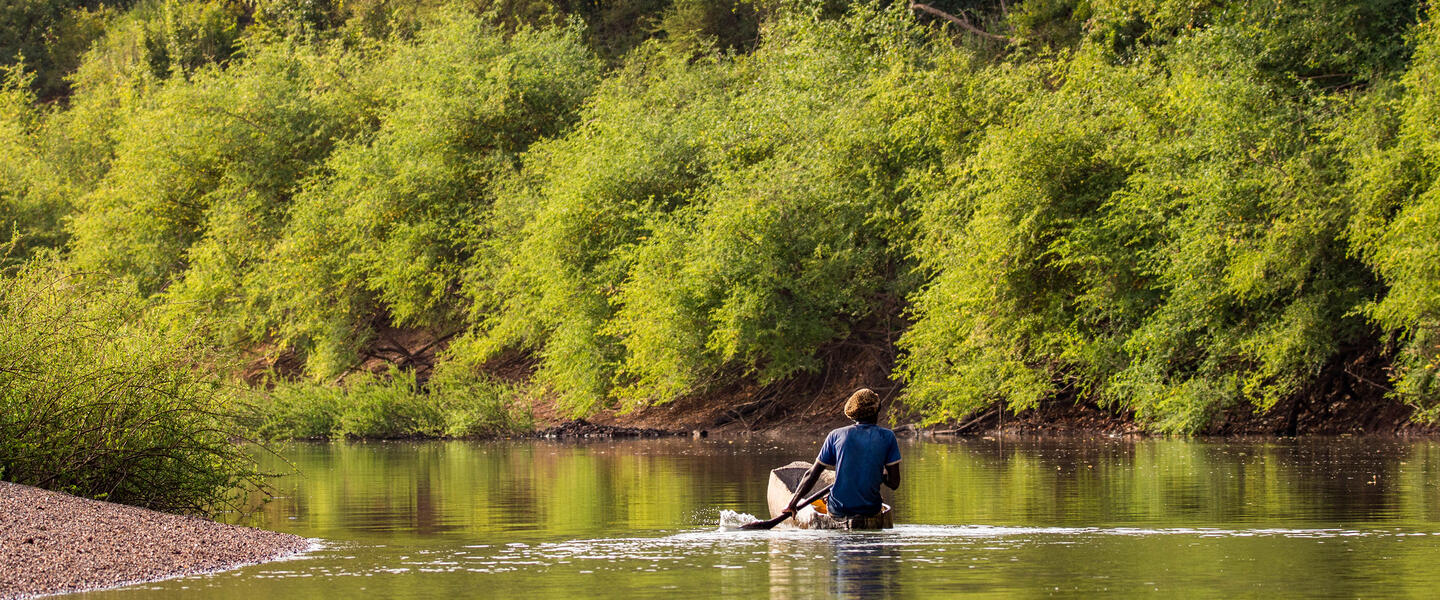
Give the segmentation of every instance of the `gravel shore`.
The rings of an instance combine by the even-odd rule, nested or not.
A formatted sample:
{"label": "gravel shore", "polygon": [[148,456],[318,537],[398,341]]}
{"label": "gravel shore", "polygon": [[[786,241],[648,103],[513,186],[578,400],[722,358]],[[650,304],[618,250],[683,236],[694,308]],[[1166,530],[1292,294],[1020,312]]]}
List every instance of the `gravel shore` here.
{"label": "gravel shore", "polygon": [[310,541],[293,535],[217,523],[212,521],[76,497],[0,481],[0,599],[68,592],[224,569],[279,558],[306,550]]}

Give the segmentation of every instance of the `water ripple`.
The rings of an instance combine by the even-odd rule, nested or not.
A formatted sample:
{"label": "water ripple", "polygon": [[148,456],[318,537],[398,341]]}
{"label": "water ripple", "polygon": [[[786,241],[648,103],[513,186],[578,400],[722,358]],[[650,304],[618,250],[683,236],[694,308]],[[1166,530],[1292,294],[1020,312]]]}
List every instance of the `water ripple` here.
{"label": "water ripple", "polygon": [[[858,532],[806,530],[734,531],[715,529],[690,530],[657,537],[630,537],[578,539],[544,543],[467,546],[448,550],[426,550],[398,556],[387,564],[359,568],[359,572],[327,569],[321,575],[369,575],[373,573],[450,572],[497,573],[519,571],[538,571],[556,567],[590,571],[654,571],[687,568],[731,569],[778,559],[805,561],[882,551],[895,553],[888,556],[901,562],[932,565],[949,562],[983,560],[983,554],[1041,545],[1084,544],[1102,538],[1138,538],[1158,536],[1188,536],[1198,538],[1256,538],[1271,537],[1312,539],[1440,536],[1440,532],[1417,532],[1331,528],[1259,528],[1251,529],[1199,528],[1073,527],[949,526],[901,525],[890,531]],[[282,577],[311,576],[300,571],[278,569],[263,576]],[[745,522],[754,519],[744,514]]]}

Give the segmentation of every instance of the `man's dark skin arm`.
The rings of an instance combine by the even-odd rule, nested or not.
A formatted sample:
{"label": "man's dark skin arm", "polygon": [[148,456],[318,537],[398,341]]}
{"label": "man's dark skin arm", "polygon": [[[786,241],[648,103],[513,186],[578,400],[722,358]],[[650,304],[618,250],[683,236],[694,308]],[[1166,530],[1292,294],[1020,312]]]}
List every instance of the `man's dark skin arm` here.
{"label": "man's dark skin arm", "polygon": [[823,472],[826,467],[817,461],[806,473],[800,481],[787,507],[787,512],[795,512],[797,508],[796,504],[799,503],[810,490]]}
{"label": "man's dark skin arm", "polygon": [[897,490],[900,483],[900,466],[898,462],[897,463],[884,466],[884,484],[893,490]]}
{"label": "man's dark skin arm", "polygon": [[[787,507],[787,512],[795,512],[797,508],[796,504],[808,493],[823,472],[826,467],[817,462],[805,474],[800,481]],[[884,484],[893,490],[898,489],[900,482],[900,468],[899,463],[884,466]]]}

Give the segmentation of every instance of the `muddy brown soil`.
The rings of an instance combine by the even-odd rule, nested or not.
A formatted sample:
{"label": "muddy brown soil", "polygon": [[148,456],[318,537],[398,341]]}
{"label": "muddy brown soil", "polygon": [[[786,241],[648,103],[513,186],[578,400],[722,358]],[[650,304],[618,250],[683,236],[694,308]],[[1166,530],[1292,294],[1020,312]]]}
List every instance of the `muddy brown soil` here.
{"label": "muddy brown soil", "polygon": [[[1318,435],[1440,436],[1440,427],[1412,422],[1413,408],[1394,401],[1378,400],[1333,399],[1304,403],[1293,418],[1289,404],[1258,412],[1251,407],[1237,407],[1224,411],[1213,425],[1199,433],[1203,437],[1280,437]],[[838,414],[845,395],[834,394],[827,398],[764,402],[694,401],[647,409],[628,414],[601,413],[594,421],[623,426],[652,423],[672,423],[681,428],[736,435],[755,433],[793,435],[818,435],[850,422]],[[1087,402],[1056,400],[1019,413],[993,407],[956,421],[920,426],[917,418],[902,411],[893,418],[882,416],[882,423],[902,433],[973,436],[1010,435],[1041,436],[1095,435],[1137,437],[1150,435],[1129,413],[1118,413]],[[752,411],[753,418],[745,421],[743,412]]]}
{"label": "muddy brown soil", "polygon": [[672,437],[692,434],[689,430],[672,430],[653,428],[631,427],[595,424],[583,419],[574,419],[557,425],[532,432],[529,437],[560,439],[599,438],[639,438]]}
{"label": "muddy brown soil", "polygon": [[[827,377],[804,377],[774,386],[740,385],[667,404],[624,413],[605,412],[591,420],[610,425],[705,430],[721,434],[763,433],[817,435],[848,423],[839,410],[845,398],[858,387],[870,387],[883,395],[882,422],[901,431],[947,435],[1096,435],[1133,437],[1148,435],[1131,413],[1104,408],[1089,400],[1072,396],[1050,399],[1034,409],[1015,412],[996,405],[952,422],[919,427],[920,416],[907,411],[896,399],[902,389],[891,381],[890,364],[883,353],[837,352],[826,369]],[[1428,436],[1440,435],[1440,426],[1414,422],[1414,407],[1387,396],[1385,362],[1372,352],[1356,352],[1329,365],[1311,385],[1293,397],[1263,411],[1246,404],[1220,410],[1209,427],[1198,433],[1203,436],[1279,437],[1317,435]]]}
{"label": "muddy brown soil", "polygon": [[[851,422],[843,416],[842,405],[850,394],[863,386],[875,390],[882,398],[882,422],[894,426],[909,425],[919,419],[907,412],[897,399],[901,387],[890,379],[895,350],[890,343],[850,343],[836,345],[822,353],[823,368],[820,373],[803,375],[769,386],[746,381],[660,405],[641,408],[630,412],[604,411],[590,418],[592,422],[607,425],[698,431],[724,435],[767,434],[819,435]],[[537,414],[537,419],[554,412],[543,407]]]}

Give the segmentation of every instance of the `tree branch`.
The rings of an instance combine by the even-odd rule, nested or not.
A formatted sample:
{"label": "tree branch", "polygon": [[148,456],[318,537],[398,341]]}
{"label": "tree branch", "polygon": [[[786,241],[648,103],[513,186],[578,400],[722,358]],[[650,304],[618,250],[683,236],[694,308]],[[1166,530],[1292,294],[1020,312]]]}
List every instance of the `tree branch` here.
{"label": "tree branch", "polygon": [[1011,40],[1009,37],[993,34],[978,28],[962,17],[952,15],[926,4],[918,3],[912,3],[908,6],[913,10],[919,10],[947,20],[974,34],[990,39],[1009,43]]}

